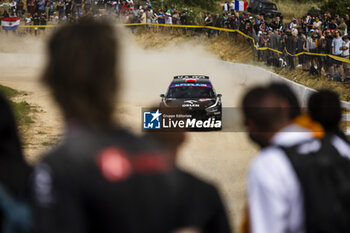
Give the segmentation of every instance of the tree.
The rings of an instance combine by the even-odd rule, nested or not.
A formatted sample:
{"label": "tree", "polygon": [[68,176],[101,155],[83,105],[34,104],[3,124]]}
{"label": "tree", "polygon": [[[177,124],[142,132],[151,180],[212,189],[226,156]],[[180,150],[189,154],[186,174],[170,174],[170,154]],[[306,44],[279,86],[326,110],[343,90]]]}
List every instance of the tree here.
{"label": "tree", "polygon": [[340,0],[328,0],[322,5],[321,10],[324,12],[329,12],[333,15],[338,14],[341,16],[343,16],[348,13],[350,12],[350,1]]}

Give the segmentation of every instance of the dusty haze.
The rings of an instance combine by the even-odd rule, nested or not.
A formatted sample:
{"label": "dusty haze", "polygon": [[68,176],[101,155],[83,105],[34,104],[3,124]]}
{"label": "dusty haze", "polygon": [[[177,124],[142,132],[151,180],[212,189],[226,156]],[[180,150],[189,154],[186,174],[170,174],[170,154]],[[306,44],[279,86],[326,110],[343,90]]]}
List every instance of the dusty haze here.
{"label": "dusty haze", "polygon": [[[136,44],[132,35],[123,30],[117,33],[121,35],[121,46],[123,50],[122,61],[122,89],[119,94],[118,109],[117,115],[120,123],[138,133],[140,132],[141,118],[141,107],[148,107],[159,103],[160,99],[159,95],[165,92],[173,76],[181,74],[198,74],[209,75],[217,93],[221,93],[224,107],[233,107],[238,106],[241,97],[246,88],[257,82],[265,82],[265,78],[257,81],[248,77],[244,69],[230,68],[225,64],[221,63],[218,58],[209,53],[202,47],[190,42],[182,44],[175,44],[160,50],[143,49]],[[39,79],[41,70],[45,62],[45,38],[21,37],[22,38],[1,35],[0,42],[1,71],[0,84],[8,86],[27,93],[17,97],[17,101],[24,100],[36,107],[35,122],[25,134],[25,153],[28,160],[34,163],[49,147],[46,142],[50,139],[54,141],[61,138],[64,130],[61,116],[55,104],[51,99],[47,89],[40,84]],[[235,223],[236,228],[240,222],[245,193],[245,177],[248,165],[256,150],[248,141],[245,133],[223,132],[200,132],[196,133],[189,133],[188,140],[183,147],[179,160],[179,165],[185,169],[195,173],[204,179],[217,185],[223,195],[231,221]],[[239,121],[235,120],[231,124],[238,124]],[[223,121],[231,121],[225,117]]]}

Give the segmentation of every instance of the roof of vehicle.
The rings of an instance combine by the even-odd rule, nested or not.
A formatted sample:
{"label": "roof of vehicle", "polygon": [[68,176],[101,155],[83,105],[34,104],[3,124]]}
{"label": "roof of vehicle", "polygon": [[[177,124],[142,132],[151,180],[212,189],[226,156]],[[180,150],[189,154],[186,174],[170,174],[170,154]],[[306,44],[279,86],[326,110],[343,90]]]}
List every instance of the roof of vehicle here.
{"label": "roof of vehicle", "polygon": [[178,76],[174,76],[174,79],[172,80],[172,84],[183,83],[187,83],[191,82],[196,83],[200,83],[211,84],[210,79],[209,81],[209,76],[201,75],[180,75]]}
{"label": "roof of vehicle", "polygon": [[256,0],[254,1],[266,3],[270,3],[274,4],[274,3],[268,0]]}

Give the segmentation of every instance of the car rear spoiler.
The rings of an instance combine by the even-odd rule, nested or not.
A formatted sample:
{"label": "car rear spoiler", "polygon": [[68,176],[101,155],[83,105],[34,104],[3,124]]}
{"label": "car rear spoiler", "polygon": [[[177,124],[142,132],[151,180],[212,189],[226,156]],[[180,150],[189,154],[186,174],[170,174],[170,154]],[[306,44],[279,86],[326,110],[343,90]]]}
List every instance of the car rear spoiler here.
{"label": "car rear spoiler", "polygon": [[174,79],[205,79],[209,80],[209,76],[201,75],[177,75],[179,76],[174,76]]}

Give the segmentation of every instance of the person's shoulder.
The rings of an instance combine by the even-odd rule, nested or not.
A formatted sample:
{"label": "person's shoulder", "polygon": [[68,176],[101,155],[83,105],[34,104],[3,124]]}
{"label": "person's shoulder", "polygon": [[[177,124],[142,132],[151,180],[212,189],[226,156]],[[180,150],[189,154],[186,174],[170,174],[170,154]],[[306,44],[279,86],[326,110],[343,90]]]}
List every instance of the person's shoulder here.
{"label": "person's shoulder", "polygon": [[207,181],[205,181],[198,177],[188,172],[184,171],[180,169],[177,169],[177,174],[180,178],[180,179],[186,190],[195,190],[196,193],[199,193],[215,195],[218,193],[217,189],[215,185]]}
{"label": "person's shoulder", "polygon": [[278,173],[279,168],[284,167],[288,162],[288,160],[285,154],[282,149],[277,146],[270,146],[265,148],[259,153],[256,156],[253,160],[250,166],[249,172],[251,173],[258,174],[259,177],[261,174],[270,173]]}
{"label": "person's shoulder", "polygon": [[151,149],[151,145],[147,142],[139,137],[128,131],[123,129],[114,129],[106,131],[94,131],[82,129],[78,132],[73,133],[66,136],[52,151],[47,154],[43,160],[48,163],[60,163],[64,161],[68,163],[73,165],[80,162],[85,159],[93,159],[102,149],[109,148],[118,148],[128,154],[130,154],[134,151],[137,151]]}
{"label": "person's shoulder", "polygon": [[252,167],[258,167],[262,165],[264,166],[269,164],[278,160],[280,156],[283,156],[283,151],[277,146],[268,146],[260,151],[253,160],[251,166]]}

